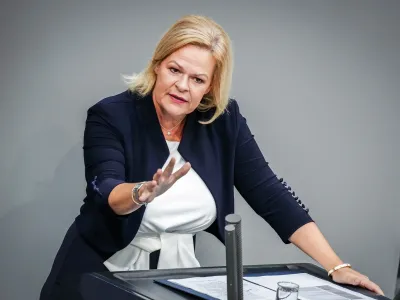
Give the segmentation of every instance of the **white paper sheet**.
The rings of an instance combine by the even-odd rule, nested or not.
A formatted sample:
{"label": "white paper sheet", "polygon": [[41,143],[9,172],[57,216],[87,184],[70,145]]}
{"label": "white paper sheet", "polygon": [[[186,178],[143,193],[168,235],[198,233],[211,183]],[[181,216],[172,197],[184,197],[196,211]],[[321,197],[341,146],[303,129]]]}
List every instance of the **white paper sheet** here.
{"label": "white paper sheet", "polygon": [[330,282],[311,275],[306,273],[301,273],[297,274],[289,274],[283,275],[263,276],[255,277],[249,276],[243,278],[245,279],[271,289],[276,290],[279,281],[289,281],[298,284],[300,287],[299,298],[303,300],[374,300],[374,298],[368,297],[356,292],[349,290]]}
{"label": "white paper sheet", "polygon": [[[352,291],[330,282],[311,275],[306,273],[300,273],[298,274],[292,274],[265,276],[245,276],[243,283],[244,300],[275,300],[277,286],[279,281],[289,281],[300,285],[299,300],[373,300],[375,299]],[[208,277],[197,277],[181,279],[170,279],[168,281],[178,284],[214,298],[223,300],[227,300],[226,276],[212,276]]]}
{"label": "white paper sheet", "polygon": [[[214,298],[223,300],[227,300],[227,295],[226,276],[212,276],[208,277],[197,277],[182,279],[171,279],[167,281],[171,282],[176,283],[199,292],[205,294]],[[243,281],[243,295],[245,300],[275,300],[275,292],[247,281]]]}

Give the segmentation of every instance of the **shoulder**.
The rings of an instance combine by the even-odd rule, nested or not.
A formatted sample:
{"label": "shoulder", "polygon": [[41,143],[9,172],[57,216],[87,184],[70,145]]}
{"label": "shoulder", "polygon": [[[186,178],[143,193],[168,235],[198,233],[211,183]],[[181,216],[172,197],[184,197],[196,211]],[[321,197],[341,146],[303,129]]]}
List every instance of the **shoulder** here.
{"label": "shoulder", "polygon": [[238,101],[234,98],[229,98],[229,100],[224,112],[225,113],[220,116],[225,117],[229,117],[236,116],[237,112],[238,114],[239,108]]}
{"label": "shoulder", "polygon": [[[225,109],[223,113],[211,123],[204,125],[210,132],[215,133],[218,138],[223,140],[228,143],[230,143],[234,141],[238,135],[240,127],[242,117],[240,113],[238,101],[234,98],[230,98],[228,104]],[[199,118],[200,121],[206,121],[211,119],[215,112],[215,109],[211,109],[205,112],[202,112]]]}
{"label": "shoulder", "polygon": [[132,101],[134,96],[131,92],[127,91],[125,91],[120,93],[106,97],[102,99],[93,105],[88,109],[89,113],[91,111],[103,111],[111,113],[122,113],[130,110],[132,106]]}
{"label": "shoulder", "polygon": [[239,105],[237,100],[233,98],[230,98],[227,106],[225,110],[225,113],[226,117],[231,118],[237,120],[237,119],[240,115],[240,110]]}
{"label": "shoulder", "polygon": [[[226,127],[227,126],[231,128],[236,127],[241,117],[238,101],[234,98],[230,98],[228,103],[224,111],[211,125],[218,127],[222,126]],[[216,110],[211,110],[205,118],[211,118],[215,111]]]}
{"label": "shoulder", "polygon": [[99,101],[88,108],[87,112],[87,116],[88,120],[91,118],[100,118],[106,123],[115,127],[126,127],[127,122],[131,122],[132,115],[134,115],[134,111],[135,107],[134,102],[138,96],[127,90],[126,91],[113,95],[104,98]]}
{"label": "shoulder", "polygon": [[[233,98],[229,98],[228,102],[222,114],[221,113],[215,121],[217,123],[221,121],[228,121],[233,119],[238,115],[239,111],[239,106],[237,100]],[[211,118],[215,113],[216,109],[215,107],[205,111],[199,112],[199,119],[205,121],[211,119]]]}

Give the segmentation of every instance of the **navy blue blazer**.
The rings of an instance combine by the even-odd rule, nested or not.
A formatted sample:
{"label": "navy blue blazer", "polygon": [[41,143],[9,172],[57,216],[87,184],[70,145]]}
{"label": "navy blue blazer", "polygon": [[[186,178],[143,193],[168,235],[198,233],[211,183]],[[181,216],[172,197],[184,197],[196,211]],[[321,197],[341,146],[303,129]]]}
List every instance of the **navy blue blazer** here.
{"label": "navy blue blazer", "polygon": [[[119,94],[103,99],[88,109],[84,137],[84,151],[85,175],[87,183],[86,196],[76,221],[77,228],[81,235],[98,253],[107,258],[126,246],[131,242],[138,230],[146,207],[142,206],[137,210],[127,215],[118,215],[113,212],[108,203],[108,196],[114,187],[123,182],[137,182],[151,180],[157,169],[162,167],[168,158],[169,151],[160,127],[151,95],[143,97],[128,90]],[[300,206],[286,186],[278,179],[265,160],[244,118],[241,114],[236,100],[231,99],[227,111],[211,124],[207,125],[200,124],[198,120],[207,120],[213,113],[213,109],[206,112],[195,111],[188,115],[178,150],[184,159],[189,162],[208,187],[216,202],[217,218],[207,230],[224,243],[224,223],[225,216],[234,212],[234,191],[235,187],[255,212],[269,223],[285,244],[289,242],[289,237],[299,228],[312,220],[308,213]]]}

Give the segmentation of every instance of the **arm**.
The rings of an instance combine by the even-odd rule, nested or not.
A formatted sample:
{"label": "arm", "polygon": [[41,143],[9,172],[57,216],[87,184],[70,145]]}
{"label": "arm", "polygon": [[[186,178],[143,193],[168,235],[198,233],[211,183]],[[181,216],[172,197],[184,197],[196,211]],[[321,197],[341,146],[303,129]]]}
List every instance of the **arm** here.
{"label": "arm", "polygon": [[84,146],[85,175],[88,185],[88,193],[91,197],[101,209],[117,215],[126,215],[136,210],[141,206],[135,204],[131,198],[131,191],[135,184],[125,182],[125,164],[123,143],[117,128],[111,122],[112,118],[98,103],[88,110],[84,135]]}
{"label": "arm", "polygon": [[338,265],[343,264],[343,261],[338,257],[320,231],[315,223],[309,223],[299,228],[289,239],[292,243],[316,261],[327,271],[328,271]]}
{"label": "arm", "polygon": [[[249,204],[257,214],[264,218],[278,234],[283,242],[287,243],[291,242],[319,263],[327,270],[329,270],[338,265],[342,264],[341,259],[336,255],[311,218],[297,203],[292,195],[282,183],[278,179],[265,160],[251,132],[246,123],[246,119],[241,115],[236,104],[237,126],[237,130],[238,134],[235,155],[235,185],[243,197]],[[379,294],[383,294],[382,290],[365,276],[349,268],[343,268],[333,273],[332,277],[335,282],[362,286]]]}
{"label": "arm", "polygon": [[157,196],[163,193],[178,180],[188,172],[191,164],[187,163],[174,173],[172,173],[176,159],[171,159],[163,172],[160,168],[153,176],[153,180],[145,183],[139,190],[139,198],[133,201],[132,196],[132,189],[138,183],[127,183],[125,177],[125,158],[122,138],[119,131],[112,123],[112,118],[106,110],[99,105],[96,105],[89,109],[86,124],[84,136],[84,146],[85,174],[87,182],[90,183],[91,188],[88,192],[99,206],[115,215],[121,216],[130,214],[137,210],[141,207],[141,203],[150,202]]}
{"label": "arm", "polygon": [[[135,204],[132,200],[132,190],[137,183],[123,183],[116,186],[111,192],[108,198],[108,203],[112,210],[118,215],[126,215],[131,213],[138,209],[142,205]],[[139,191],[139,196],[143,190],[141,189]]]}
{"label": "arm", "polygon": [[[290,241],[305,253],[319,263],[320,263],[323,268],[328,271],[338,265],[343,264],[343,262],[336,254],[320,231],[315,223],[310,223],[301,227],[290,237]],[[335,282],[364,287],[378,294],[383,295],[383,292],[378,285],[371,281],[365,276],[352,269],[346,268],[335,271],[332,275],[332,277]]]}
{"label": "arm", "polygon": [[266,161],[257,144],[247,124],[246,120],[240,113],[237,105],[234,101],[232,104],[232,114],[237,118],[237,134],[235,151],[234,172],[234,182],[236,188],[253,210],[267,222],[269,223],[284,243],[290,243],[289,238],[294,232],[302,226],[313,221],[309,215],[297,201],[285,185],[279,180]]}

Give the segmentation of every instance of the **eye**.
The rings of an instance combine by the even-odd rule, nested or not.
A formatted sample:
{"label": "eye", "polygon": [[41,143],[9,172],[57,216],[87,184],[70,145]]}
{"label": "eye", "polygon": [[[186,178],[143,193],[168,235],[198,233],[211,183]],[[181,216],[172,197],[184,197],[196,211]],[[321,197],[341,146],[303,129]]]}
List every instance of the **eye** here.
{"label": "eye", "polygon": [[194,78],[195,82],[199,84],[205,83],[203,82],[205,81],[199,78]]}
{"label": "eye", "polygon": [[173,67],[170,67],[169,69],[173,74],[174,72],[174,74],[179,72],[179,70]]}

